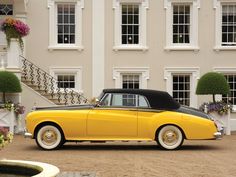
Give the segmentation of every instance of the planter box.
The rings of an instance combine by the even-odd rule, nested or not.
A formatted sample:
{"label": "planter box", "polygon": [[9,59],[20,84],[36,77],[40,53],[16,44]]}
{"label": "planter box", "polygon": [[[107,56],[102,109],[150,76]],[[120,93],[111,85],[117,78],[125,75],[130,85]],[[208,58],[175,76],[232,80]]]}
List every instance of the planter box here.
{"label": "planter box", "polygon": [[214,112],[210,113],[210,114],[214,119],[217,125],[222,127],[224,131],[224,134],[229,135],[231,134],[231,130],[230,119],[230,111],[228,111],[228,114],[220,115],[218,113]]}
{"label": "planter box", "polygon": [[9,127],[9,131],[13,133],[14,133],[14,128],[16,124],[15,123],[15,115],[14,111],[9,111],[4,109],[0,109],[0,126]]}

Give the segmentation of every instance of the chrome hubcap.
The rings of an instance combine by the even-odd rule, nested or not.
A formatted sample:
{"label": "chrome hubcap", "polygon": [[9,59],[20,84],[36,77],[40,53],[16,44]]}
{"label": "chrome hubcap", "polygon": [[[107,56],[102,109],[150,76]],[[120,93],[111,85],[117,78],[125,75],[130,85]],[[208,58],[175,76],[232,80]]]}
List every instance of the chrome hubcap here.
{"label": "chrome hubcap", "polygon": [[177,143],[178,139],[179,138],[177,133],[176,132],[172,130],[167,130],[169,131],[164,132],[162,136],[162,139],[165,144],[169,146],[171,146]]}
{"label": "chrome hubcap", "polygon": [[46,130],[46,131],[42,133],[42,142],[47,145],[49,145],[54,144],[57,140],[57,136],[56,132],[55,132],[52,130]]}

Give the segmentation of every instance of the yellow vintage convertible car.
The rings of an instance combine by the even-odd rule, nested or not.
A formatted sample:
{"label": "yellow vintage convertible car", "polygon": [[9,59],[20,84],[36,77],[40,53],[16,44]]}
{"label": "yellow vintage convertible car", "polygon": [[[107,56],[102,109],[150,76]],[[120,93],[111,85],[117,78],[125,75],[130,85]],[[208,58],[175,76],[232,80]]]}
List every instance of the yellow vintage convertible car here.
{"label": "yellow vintage convertible car", "polygon": [[156,141],[160,147],[167,150],[171,150],[179,148],[185,139],[189,140],[220,139],[222,134],[215,123],[207,114],[195,109],[179,105],[167,92],[151,90],[137,89],[105,89],[100,96],[98,103],[95,105],[78,105],[36,108],[36,110],[28,114],[26,118],[26,125],[27,131],[24,136],[35,138],[38,146],[46,150],[50,150],[58,148],[68,141],[73,141],[77,142],[86,141],[96,142],[117,141]]}

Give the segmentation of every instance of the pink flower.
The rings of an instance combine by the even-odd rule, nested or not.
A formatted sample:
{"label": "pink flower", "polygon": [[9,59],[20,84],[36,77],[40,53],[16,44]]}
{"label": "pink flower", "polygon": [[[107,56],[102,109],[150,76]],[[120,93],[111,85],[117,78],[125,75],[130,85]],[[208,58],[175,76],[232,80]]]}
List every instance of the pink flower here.
{"label": "pink flower", "polygon": [[22,37],[28,35],[29,34],[29,30],[30,30],[28,26],[22,22],[18,20],[16,20],[16,22],[14,24],[14,28],[19,32]]}

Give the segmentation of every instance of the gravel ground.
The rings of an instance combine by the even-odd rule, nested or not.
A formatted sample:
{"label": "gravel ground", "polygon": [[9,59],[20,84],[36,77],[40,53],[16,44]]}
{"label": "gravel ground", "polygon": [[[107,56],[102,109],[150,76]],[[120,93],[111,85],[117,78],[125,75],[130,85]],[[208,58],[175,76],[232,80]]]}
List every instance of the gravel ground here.
{"label": "gravel ground", "polygon": [[52,164],[58,167],[63,172],[90,172],[97,175],[95,177],[236,177],[236,134],[229,136],[225,136],[221,141],[185,141],[183,146],[180,150],[174,151],[163,151],[154,142],[148,143],[131,142],[125,143],[115,142],[102,144],[80,143],[79,144],[71,143],[65,144],[62,149],[54,151],[43,151],[38,148],[34,140],[26,139],[22,136],[18,135],[14,136],[13,143],[9,145],[1,151],[0,159],[2,158],[16,160],[21,160],[38,161]]}

